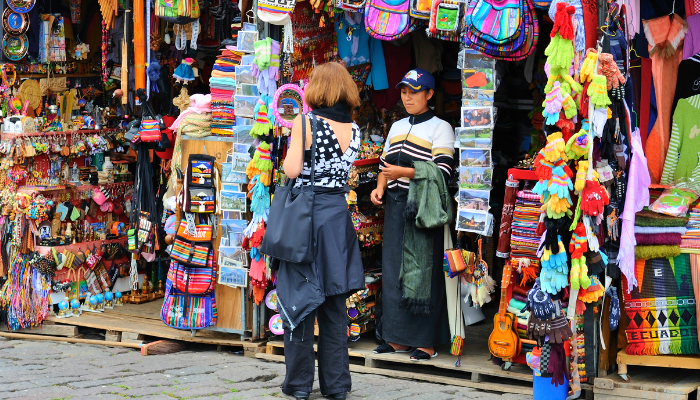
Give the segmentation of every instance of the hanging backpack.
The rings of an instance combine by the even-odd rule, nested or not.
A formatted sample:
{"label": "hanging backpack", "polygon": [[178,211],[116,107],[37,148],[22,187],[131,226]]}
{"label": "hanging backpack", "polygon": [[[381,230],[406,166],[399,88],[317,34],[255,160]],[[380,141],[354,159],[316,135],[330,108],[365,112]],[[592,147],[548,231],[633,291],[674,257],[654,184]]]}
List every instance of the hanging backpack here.
{"label": "hanging backpack", "polygon": [[472,20],[472,15],[474,10],[479,2],[479,0],[472,0],[469,5],[465,14],[464,23],[465,29],[462,30],[461,41],[469,47],[490,57],[506,61],[517,61],[522,60],[530,56],[535,49],[538,41],[539,29],[537,17],[531,0],[523,0],[522,5],[522,30],[518,36],[513,41],[502,44],[494,44],[486,41],[473,33],[472,27],[479,24],[480,22]]}
{"label": "hanging backpack", "polygon": [[209,294],[213,291],[216,282],[217,270],[215,261],[213,255],[213,249],[205,267],[189,267],[174,260],[172,260],[170,268],[173,272],[173,284],[176,289],[184,294],[195,295],[205,295]]}
{"label": "hanging backpack", "polygon": [[523,0],[478,0],[473,8],[470,7],[472,24],[469,27],[471,32],[482,40],[492,44],[504,44],[512,42],[521,34],[523,19]]}
{"label": "hanging backpack", "polygon": [[409,12],[410,0],[368,0],[365,9],[365,17],[364,21],[366,30],[370,36],[382,40],[389,41],[401,38],[409,32],[410,22]]}
{"label": "hanging backpack", "polygon": [[296,0],[257,0],[257,16],[261,21],[276,25],[285,25],[286,23],[291,21],[291,15],[296,5]]}
{"label": "hanging backpack", "polygon": [[459,41],[459,38],[463,22],[464,8],[464,2],[461,0],[434,0],[431,6],[431,10],[429,22],[429,27],[427,31],[428,36],[434,38],[451,41]]}
{"label": "hanging backpack", "polygon": [[198,0],[156,0],[154,7],[156,16],[164,21],[176,24],[186,24],[198,20],[200,16],[200,9]]}
{"label": "hanging backpack", "polygon": [[409,14],[412,18],[426,20],[430,20],[432,0],[410,0],[410,10]]}
{"label": "hanging backpack", "polygon": [[161,320],[167,325],[176,329],[202,329],[216,324],[217,316],[218,315],[215,297],[213,292],[207,295],[201,296],[194,296],[183,294],[175,289],[172,284],[173,272],[172,267],[169,272],[166,280],[164,300],[161,310]]}

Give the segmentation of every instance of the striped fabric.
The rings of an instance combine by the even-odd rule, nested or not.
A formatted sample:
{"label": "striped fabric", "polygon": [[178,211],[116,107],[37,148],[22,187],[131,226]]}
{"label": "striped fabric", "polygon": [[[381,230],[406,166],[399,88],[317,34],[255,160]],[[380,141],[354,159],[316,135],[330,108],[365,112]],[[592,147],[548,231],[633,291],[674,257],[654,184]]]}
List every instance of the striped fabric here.
{"label": "striped fabric", "polygon": [[368,34],[373,37],[382,40],[392,40],[400,38],[409,32],[409,0],[369,0],[366,5],[365,10],[365,28]]}
{"label": "striped fabric", "polygon": [[208,258],[207,266],[202,268],[196,267],[188,267],[174,260],[171,260],[170,271],[172,271],[174,287],[179,291],[185,294],[196,295],[205,295],[211,293],[214,289],[217,274],[217,270],[213,255],[213,250],[211,250],[212,256]]}
{"label": "striped fabric", "polygon": [[179,262],[187,265],[204,267],[207,263],[207,259],[210,253],[211,243],[200,244],[194,243],[189,243],[177,237],[173,244],[171,255],[172,258]]}
{"label": "striped fabric", "polygon": [[[697,168],[698,164],[698,152],[700,152],[700,146],[696,144],[698,139],[693,140],[696,136],[700,135],[700,123],[698,123],[697,116],[700,111],[700,95],[696,95],[685,99],[680,99],[673,116],[673,121],[667,156],[665,160],[661,180],[662,184],[668,185],[683,178],[693,178],[697,183],[700,178],[700,169]],[[678,162],[682,158],[684,162]]]}
{"label": "striped fabric", "polygon": [[166,279],[165,295],[161,312],[161,320],[167,325],[173,328],[180,329],[201,329],[216,325],[218,313],[215,297],[213,291],[209,295],[201,296],[180,295],[173,287],[171,279],[173,275],[170,270],[167,281]]}

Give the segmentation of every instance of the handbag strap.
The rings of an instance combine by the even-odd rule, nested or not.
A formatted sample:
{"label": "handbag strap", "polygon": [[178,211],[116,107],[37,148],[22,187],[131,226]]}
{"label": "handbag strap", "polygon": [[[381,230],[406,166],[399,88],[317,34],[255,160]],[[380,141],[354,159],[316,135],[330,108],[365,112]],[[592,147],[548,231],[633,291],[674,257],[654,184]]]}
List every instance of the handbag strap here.
{"label": "handbag strap", "polygon": [[[309,118],[311,121],[312,136],[311,155],[310,178],[310,185],[312,192],[314,187],[315,179],[315,163],[316,145],[317,117],[312,113],[308,113]],[[305,152],[306,123],[305,122],[304,116],[302,113],[302,163],[304,158],[303,156]],[[304,186],[303,183],[303,177],[302,180],[302,191]]]}

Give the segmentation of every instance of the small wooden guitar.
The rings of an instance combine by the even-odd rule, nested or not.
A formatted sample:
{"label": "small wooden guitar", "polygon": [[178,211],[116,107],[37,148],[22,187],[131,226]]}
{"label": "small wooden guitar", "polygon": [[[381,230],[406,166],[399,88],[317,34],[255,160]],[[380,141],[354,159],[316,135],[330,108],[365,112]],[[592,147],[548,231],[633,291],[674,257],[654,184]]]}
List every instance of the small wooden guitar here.
{"label": "small wooden guitar", "polygon": [[503,273],[501,285],[501,294],[499,308],[499,313],[494,316],[494,328],[489,338],[488,344],[489,350],[493,356],[500,358],[507,362],[509,362],[521,352],[521,344],[515,329],[515,323],[516,319],[514,315],[506,311],[507,306],[506,301],[507,293],[507,289],[510,284],[512,269],[511,263],[506,263],[503,269]]}

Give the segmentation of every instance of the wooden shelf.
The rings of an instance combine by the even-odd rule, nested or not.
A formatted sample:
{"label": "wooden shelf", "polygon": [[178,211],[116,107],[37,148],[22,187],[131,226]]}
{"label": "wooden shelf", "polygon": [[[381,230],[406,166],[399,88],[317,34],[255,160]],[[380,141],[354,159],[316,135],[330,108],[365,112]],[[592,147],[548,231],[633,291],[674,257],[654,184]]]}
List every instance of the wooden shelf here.
{"label": "wooden shelf", "polygon": [[119,130],[116,128],[102,128],[104,129],[81,130],[57,131],[37,132],[15,133],[2,132],[3,137],[12,137],[10,138],[20,137],[49,136],[57,135],[80,134],[89,134],[105,132],[113,132]]}
{"label": "wooden shelf", "polygon": [[134,184],[133,180],[128,182],[115,182],[106,184],[98,185],[69,185],[71,184],[54,187],[46,187],[42,186],[24,187],[18,191],[22,192],[35,192],[33,191],[42,192],[67,191],[85,191],[100,187],[109,188],[124,186],[130,186]]}
{"label": "wooden shelf", "polygon": [[[98,73],[86,74],[79,74],[71,73],[69,74],[51,74],[52,77],[80,78],[99,77],[102,75]],[[39,74],[33,73],[35,74],[17,74],[17,78],[24,79],[33,78],[31,79],[42,78],[46,78],[48,74]]]}

